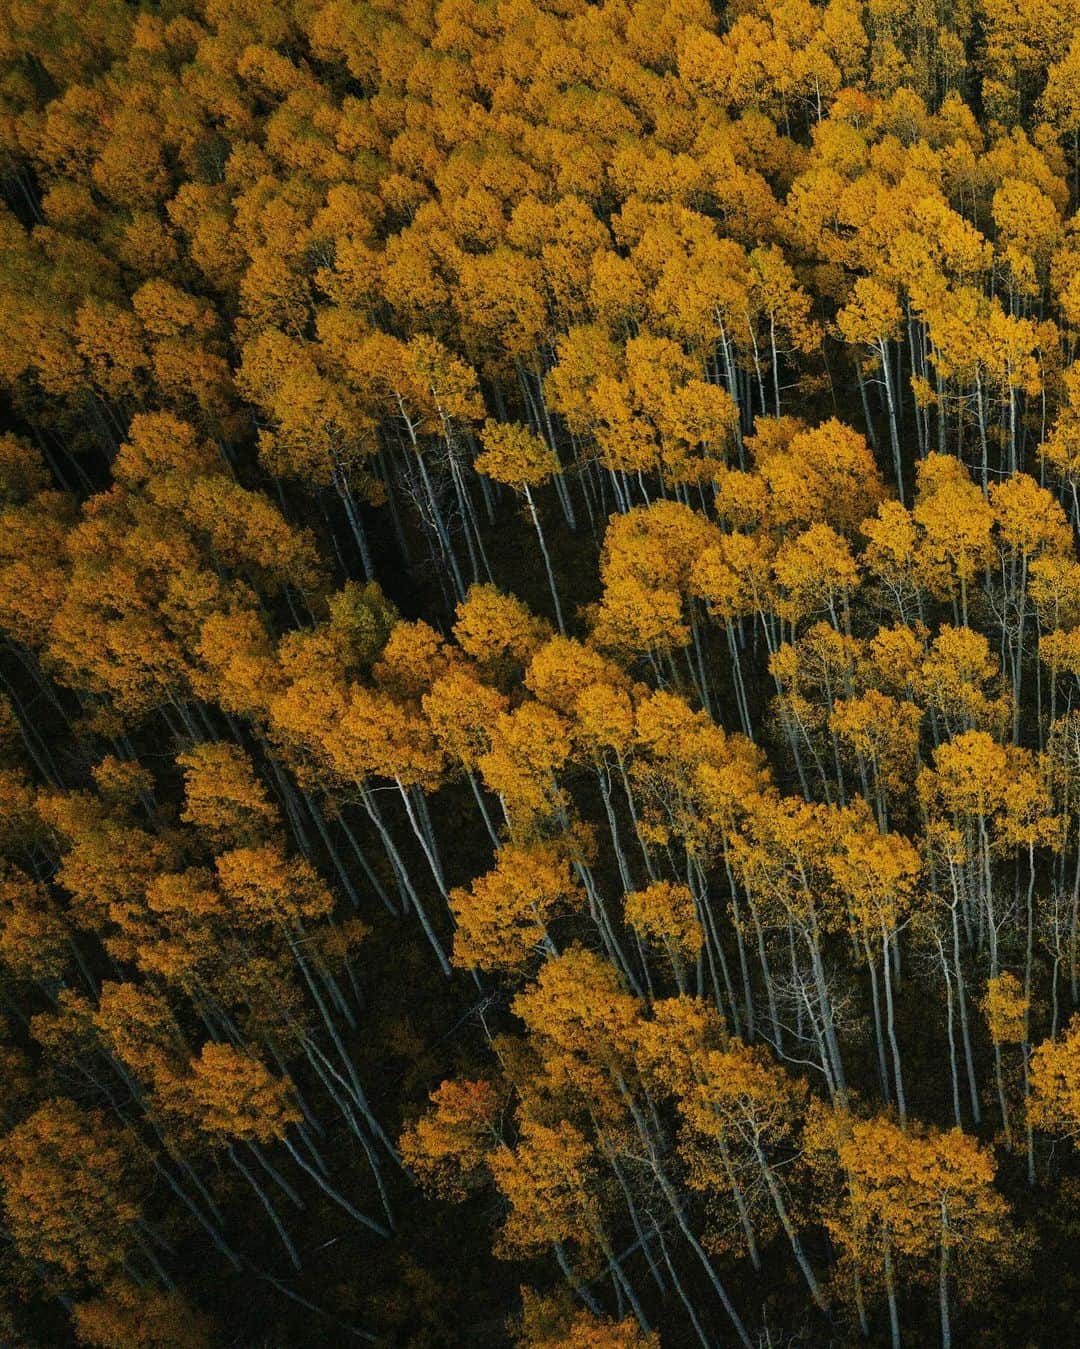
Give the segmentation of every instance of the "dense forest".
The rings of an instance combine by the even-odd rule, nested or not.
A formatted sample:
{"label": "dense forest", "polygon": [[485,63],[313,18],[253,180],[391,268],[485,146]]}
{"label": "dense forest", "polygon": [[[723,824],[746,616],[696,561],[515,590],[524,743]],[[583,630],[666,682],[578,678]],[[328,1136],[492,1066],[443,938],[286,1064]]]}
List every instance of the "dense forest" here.
{"label": "dense forest", "polygon": [[1051,1346],[1075,1344],[1080,1298],[1080,18],[1071,0],[107,0],[3,0],[0,40],[0,1342],[15,1349],[377,1345],[608,1349],[878,1345]]}

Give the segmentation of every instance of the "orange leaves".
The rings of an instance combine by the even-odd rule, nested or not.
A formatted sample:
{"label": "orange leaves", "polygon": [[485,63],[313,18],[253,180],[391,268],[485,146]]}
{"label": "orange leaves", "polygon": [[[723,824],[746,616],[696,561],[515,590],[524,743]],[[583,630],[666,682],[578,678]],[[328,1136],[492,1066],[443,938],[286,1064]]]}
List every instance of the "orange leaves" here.
{"label": "orange leaves", "polygon": [[182,512],[190,527],[207,538],[211,552],[227,565],[252,576],[271,592],[288,583],[306,591],[316,585],[321,569],[312,537],[308,531],[295,529],[285,521],[279,509],[260,493],[252,492],[223,476],[201,478],[190,484]]}
{"label": "orange leaves", "polygon": [[496,368],[504,368],[508,357],[524,357],[536,350],[547,327],[547,317],[542,300],[541,268],[537,261],[501,245],[487,254],[464,255],[459,259],[454,297],[469,349]]}
{"label": "orange leaves", "polygon": [[[502,1076],[444,1084],[402,1143],[407,1163],[434,1194],[459,1197],[492,1177],[509,1213],[502,1252],[556,1258],[589,1297],[620,1307],[651,1264],[650,1318],[720,1288],[708,1258],[735,1238],[773,1264],[778,1221],[822,1306],[798,1230],[819,1219],[872,1296],[894,1250],[899,1278],[1001,1239],[991,1157],[971,1140],[843,1116],[805,1125],[807,1089],[785,1067],[807,1061],[836,1101],[868,1102],[876,1065],[850,1020],[888,973],[878,1076],[904,1121],[899,1042],[916,1030],[924,976],[937,982],[958,1120],[963,1070],[976,1113],[987,1048],[966,1022],[987,944],[991,1039],[1011,1044],[1071,975],[1063,854],[1077,819],[1077,727],[1059,695],[1080,669],[1080,571],[1066,505],[1080,500],[1080,368],[1067,365],[1080,315],[1079,235],[1068,218],[1077,62],[1065,0],[944,5],[828,0],[658,0],[196,2],[167,6],[11,0],[0,20],[0,166],[11,202],[0,210],[0,395],[28,439],[0,435],[0,627],[10,641],[0,713],[0,963],[43,1063],[102,1093],[148,1143],[232,1234],[239,1212],[214,1163],[286,1141],[299,1117],[321,1203],[349,1134],[383,1147],[358,1079],[374,1071],[378,1115],[418,1071],[381,1066],[381,1052],[456,1054],[461,975],[433,997],[408,925],[379,932],[376,899],[420,922],[441,966],[484,973],[479,1017]],[[68,1269],[88,1339],[155,1343],[172,1308],[139,1281],[168,1248],[107,1243],[108,1186],[71,1178],[111,1138],[106,1122],[29,1117],[24,1057],[2,1048],[15,1141],[40,1129],[44,1156],[12,1174],[19,1254]],[[651,1337],[591,1314],[534,1309],[521,1323],[524,1343],[645,1346]],[[514,493],[537,527],[561,635],[482,575],[518,589],[527,578]],[[1072,1132],[1067,1036],[1032,1060],[1039,1118]],[[397,1290],[367,1300],[392,1337],[428,1333]],[[377,970],[372,995],[354,957],[371,921]],[[1031,961],[1021,997],[1011,976],[1029,911]],[[828,1155],[821,1194],[805,1188],[813,1151]],[[348,579],[359,563],[407,605]],[[362,917],[337,911],[330,866]],[[1050,490],[1028,475],[1040,436]],[[565,515],[549,556],[544,520]],[[1050,679],[1030,677],[1037,641]]]}
{"label": "orange leaves", "polygon": [[682,601],[678,593],[669,589],[652,589],[634,576],[617,576],[606,584],[602,606],[597,613],[593,636],[598,645],[612,650],[634,653],[665,650],[686,645],[690,639],[690,631],[683,621]]}
{"label": "orange leaves", "polygon": [[[956,582],[964,593],[979,569],[987,566],[991,555],[991,527],[994,519],[990,507],[959,461],[951,456],[931,453],[918,466],[916,478],[916,502],[912,517],[923,532],[923,548],[930,571],[929,587],[933,593],[942,595],[955,593]],[[936,579],[939,568],[947,579],[941,584]]]}
{"label": "orange leaves", "polygon": [[938,599],[960,600],[962,618],[967,622],[968,591],[975,576],[991,562],[994,512],[961,464],[950,455],[928,454],[916,465],[916,504],[910,512],[896,502],[885,502],[874,517],[863,522],[868,544],[864,558],[901,608],[924,587]]}
{"label": "orange leaves", "polygon": [[1048,491],[1027,474],[1019,473],[999,483],[992,484],[989,493],[990,503],[993,509],[999,538],[1006,549],[1025,558],[1066,556],[1072,552],[1072,533],[1061,505]]}
{"label": "orange leaves", "polygon": [[829,868],[859,930],[870,940],[892,932],[907,919],[916,900],[916,890],[922,868],[920,856],[914,845],[901,835],[880,833],[874,824],[866,822],[841,834],[838,851],[829,859]]}
{"label": "orange leaves", "polygon": [[0,875],[0,962],[17,979],[45,980],[56,979],[61,976],[70,956],[65,925],[46,888],[12,866]]}
{"label": "orange leaves", "polygon": [[608,1063],[629,1051],[633,1043],[639,1014],[638,1000],[624,990],[621,979],[612,965],[579,946],[573,946],[560,956],[547,961],[541,969],[535,983],[516,996],[511,1006],[541,1048],[564,1060],[573,1080],[575,1061],[582,1069],[591,1061]]}
{"label": "orange leaves", "polygon": [[566,1304],[559,1298],[543,1299],[522,1288],[523,1310],[521,1324],[515,1342],[519,1349],[658,1349],[659,1339],[655,1333],[645,1333],[632,1316],[616,1322]]}
{"label": "orange leaves", "polygon": [[594,650],[573,639],[554,636],[533,654],[525,679],[526,686],[544,704],[573,719],[581,719],[582,701],[601,688],[612,694],[626,691],[628,682],[621,669]]}
{"label": "orange leaves", "polygon": [[[770,338],[775,343],[775,333],[779,331],[791,347],[807,353],[821,340],[821,330],[811,316],[811,297],[799,284],[781,249],[774,245],[752,249],[749,255],[752,295],[769,326]],[[779,379],[778,372],[774,369],[774,378]]]}
{"label": "orange leaves", "polygon": [[719,536],[714,546],[701,551],[693,565],[690,581],[692,592],[705,599],[717,616],[723,619],[747,616],[771,611],[775,603],[773,572],[773,552],[769,539],[759,534],[732,533]]}
{"label": "orange leaves", "polygon": [[40,455],[28,442],[12,434],[0,434],[0,506],[6,508],[22,505],[47,488],[50,481],[50,475]]}
{"label": "orange leaves", "polygon": [[[598,328],[591,326],[574,327],[558,345],[559,360],[545,381],[553,404],[575,431],[593,433],[606,468],[626,473],[658,471],[666,483],[707,484],[723,464],[735,433],[738,411],[728,391],[699,377],[695,363],[672,338],[644,333],[628,338],[621,352]],[[612,269],[620,265],[641,285],[631,262],[615,257],[603,277],[609,286],[615,284]],[[600,296],[608,310],[617,301]],[[594,291],[602,278],[595,277]]]}
{"label": "orange leaves", "polygon": [[862,560],[870,572],[882,585],[902,616],[905,604],[915,599],[922,585],[926,584],[925,567],[920,548],[920,534],[910,513],[900,502],[889,500],[881,503],[875,516],[864,519],[859,527],[867,542],[862,554]]}
{"label": "orange leaves", "polygon": [[999,664],[985,636],[969,628],[943,625],[923,658],[917,678],[917,688],[922,699],[951,728],[998,730],[1004,722],[1009,705],[1001,686]]}
{"label": "orange leaves", "polygon": [[137,717],[164,702],[182,701],[201,680],[195,661],[208,622],[230,627],[252,593],[237,578],[242,574],[271,594],[288,584],[307,589],[316,583],[320,570],[310,533],[293,528],[263,494],[242,488],[187,424],[163,413],[133,418],[130,438],[117,456],[118,488],[91,498],[66,543],[72,569],[50,625],[49,647],[65,678],[108,695],[120,716]]}
{"label": "orange leaves", "polygon": [[448,669],[454,654],[435,630],[421,620],[414,622],[397,622],[390,631],[379,657],[372,670],[374,680],[399,700],[410,701],[418,699],[429,691],[432,684]]}
{"label": "orange leaves", "polygon": [[182,819],[203,831],[215,844],[227,846],[261,839],[278,825],[278,814],[263,785],[256,776],[250,759],[239,746],[226,742],[201,744],[187,754],[178,757],[177,764],[185,770],[185,806]]}
{"label": "orange leaves", "polygon": [[845,341],[851,344],[875,347],[894,338],[899,330],[902,312],[895,294],[869,277],[860,277],[855,282],[852,299],[837,317],[837,326]]}
{"label": "orange leaves", "polygon": [[848,537],[856,532],[861,522],[881,501],[885,489],[865,437],[834,417],[810,429],[788,417],[778,423],[758,418],[755,437],[750,444],[769,499],[767,518],[772,526],[785,530],[825,523]]}
{"label": "orange leaves", "polygon": [[726,1044],[728,1039],[725,1026],[715,1006],[702,999],[683,995],[653,1001],[650,1016],[639,1021],[635,1043],[636,1062],[646,1081],[676,1095],[681,1095],[690,1090],[698,1075],[698,1064],[705,1054]]}
{"label": "orange leaves", "polygon": [[717,530],[703,516],[677,501],[657,501],[650,506],[637,508],[609,520],[601,563],[601,575],[606,580],[623,575],[632,576],[653,587],[680,590],[685,589],[693,561],[702,548],[716,542]]}
{"label": "orange leaves", "polygon": [[554,452],[526,426],[488,421],[480,432],[485,449],[477,457],[474,464],[477,471],[519,490],[538,487],[550,479],[559,469],[559,461]]}
{"label": "orange leaves", "polygon": [[904,1131],[884,1117],[863,1120],[837,1115],[828,1121],[823,1136],[832,1133],[830,1145],[841,1171],[847,1206],[829,1226],[830,1234],[860,1262],[874,1266],[883,1246],[916,1260],[932,1261],[942,1246],[961,1255],[990,1250],[1007,1236],[1008,1206],[993,1187],[995,1161],[990,1150],[956,1128],[946,1132],[920,1127]]}
{"label": "orange leaves", "polygon": [[85,1112],[63,1097],[46,1102],[8,1134],[0,1146],[0,1176],[4,1189],[3,1202],[8,1228],[25,1258],[42,1260],[73,1280],[98,1280],[120,1271],[132,1242],[141,1210],[136,1197],[137,1171],[131,1140],[99,1112]]}
{"label": "orange leaves", "polygon": [[554,1242],[572,1241],[587,1247],[593,1242],[593,1202],[587,1189],[592,1149],[579,1129],[562,1119],[553,1128],[527,1118],[522,1124],[521,1136],[515,1148],[493,1154],[488,1163],[496,1185],[511,1206],[495,1249],[511,1256],[539,1251]]}
{"label": "orange leaves", "polygon": [[498,850],[495,869],[475,879],[468,890],[460,888],[451,892],[450,905],[456,921],[453,960],[460,967],[516,971],[532,959],[539,950],[554,950],[548,934],[548,923],[562,911],[583,907],[584,893],[572,875],[570,861],[559,844],[535,842],[527,845],[507,844]]}
{"label": "orange leaves", "polygon": [[[0,768],[0,838],[6,851],[17,853],[19,849],[28,847],[42,838],[45,828],[44,820],[38,809],[37,795],[29,779],[21,768]],[[8,720],[5,730],[9,736],[14,728]],[[5,747],[10,749],[10,739]]]}
{"label": "orange leaves", "polygon": [[1030,564],[1028,592],[1048,637],[1060,635],[1054,629],[1073,629],[1080,624],[1080,564],[1070,556],[1043,555],[1037,558]]}
{"label": "orange leaves", "polygon": [[478,767],[488,787],[502,799],[514,830],[528,832],[534,822],[556,813],[564,803],[564,794],[554,776],[569,756],[571,748],[566,721],[555,712],[536,702],[526,702],[512,712],[501,713],[492,725],[490,748],[478,761]]}
{"label": "orange leaves", "polygon": [[1036,1046],[1032,1054],[1030,1068],[1031,1096],[1028,1104],[1029,1118],[1033,1126],[1047,1132],[1075,1138],[1080,1132],[1080,1022],[1074,1017],[1060,1040],[1047,1040]]}
{"label": "orange leaves", "polygon": [[762,753],[742,736],[727,736],[704,712],[693,712],[684,700],[669,692],[656,692],[637,701],[631,774],[647,808],[647,824],[664,843],[680,835],[693,854],[709,858],[737,828],[747,810],[752,809],[758,793],[768,789],[769,775]]}
{"label": "orange leaves", "polygon": [[611,255],[604,252],[609,243],[609,232],[586,203],[576,196],[568,196],[552,204],[543,203],[531,194],[520,201],[514,210],[506,236],[513,245],[540,259],[551,311],[567,323],[585,311],[591,275],[595,281],[597,263]]}
{"label": "orange leaves", "polygon": [[99,300],[89,300],[78,309],[74,324],[74,336],[79,355],[85,363],[89,383],[111,399],[139,398],[144,387],[151,360],[141,323],[134,314],[113,304]]}
{"label": "orange leaves", "polygon": [[406,706],[397,703],[387,695],[373,692],[359,685],[352,685],[337,733],[326,741],[329,760],[336,773],[346,780],[361,781],[372,773],[409,784],[422,783],[428,786],[439,779],[443,765],[442,756],[421,717]]}
{"label": "orange leaves", "polygon": [[167,281],[155,278],[144,283],[132,296],[133,308],[149,338],[152,370],[165,396],[177,401],[182,409],[193,404],[206,416],[219,416],[226,410],[231,383],[228,367],[217,347],[217,320],[211,305],[182,291]]}
{"label": "orange leaves", "polygon": [[698,553],[716,539],[715,527],[681,503],[663,501],[611,518],[600,563],[605,592],[596,616],[594,639],[599,646],[630,652],[661,651],[686,644],[691,637],[683,613],[683,596],[689,589],[691,568]]}
{"label": "orange leaves", "polygon": [[629,747],[633,730],[634,710],[630,694],[616,684],[604,682],[594,684],[584,690],[577,698],[575,734],[580,743],[588,747],[590,751],[612,749],[618,757]]}
{"label": "orange leaves", "polygon": [[[642,280],[633,263],[615,252],[605,249],[596,253],[592,260],[588,297],[590,308],[609,330],[618,330],[620,326],[634,321],[645,309],[646,295]],[[560,361],[548,376],[553,404],[567,416],[572,415],[562,392],[571,378],[569,345],[570,335],[559,342]],[[587,386],[575,381],[575,388],[571,396],[575,402],[584,394],[587,400]]]}
{"label": "orange leaves", "polygon": [[406,343],[375,330],[358,334],[358,340],[349,343],[343,353],[348,380],[375,412],[406,422],[411,434],[430,435],[444,431],[444,421],[478,422],[483,416],[483,403],[479,395],[474,370],[435,338],[421,335]]}
{"label": "orange leaves", "polygon": [[130,807],[140,800],[152,796],[154,785],[154,775],[136,760],[121,760],[112,755],[108,755],[91,770],[99,793],[103,799],[113,805],[124,807]]}
{"label": "orange leaves", "polygon": [[695,1065],[695,1082],[688,1086],[680,1100],[680,1109],[690,1127],[704,1136],[720,1139],[727,1135],[735,1146],[755,1143],[760,1147],[774,1146],[788,1135],[799,1117],[807,1092],[803,1081],[790,1077],[760,1046],[747,1046],[733,1039],[725,1049],[707,1051]]}
{"label": "orange leaves", "polygon": [[995,743],[989,735],[981,731],[970,731],[937,748],[934,757],[935,771],[924,769],[919,778],[919,794],[927,802],[938,796],[945,808],[960,814],[986,816],[1003,804],[1003,789],[1007,776],[1008,755],[1006,749]]}
{"label": "orange leaves", "polygon": [[982,1006],[993,1043],[997,1045],[1006,1044],[1018,1044],[1027,1039],[1027,1019],[1030,1001],[1024,994],[1022,985],[1015,975],[1005,972],[988,980]]}
{"label": "orange leaves", "polygon": [[1018,178],[1005,177],[993,195],[992,212],[998,234],[997,250],[1009,272],[1013,288],[1019,293],[1035,294],[1039,293],[1039,284],[1045,276],[1051,254],[1062,233],[1062,221],[1055,202],[1036,185]]}
{"label": "orange leaves", "polygon": [[73,522],[73,507],[69,499],[56,492],[40,492],[24,505],[6,510],[3,515],[3,529],[0,533],[0,623],[10,636],[32,649],[39,650],[48,640],[50,624],[65,596],[69,570],[65,555],[65,541]]}
{"label": "orange leaves", "polygon": [[373,421],[356,406],[347,388],[320,368],[320,356],[325,360],[332,343],[304,343],[271,327],[256,334],[245,343],[242,362],[235,378],[242,394],[262,408],[272,424],[259,429],[260,459],[275,472],[327,486],[334,484],[335,475],[353,469],[362,483],[362,463],[376,450]]}
{"label": "orange leaves", "polygon": [[544,387],[552,406],[564,419],[569,429],[578,435],[588,434],[596,415],[593,395],[601,380],[614,381],[619,369],[617,348],[603,328],[595,325],[582,325],[572,327],[557,339],[555,348],[557,360],[545,378]]}
{"label": "orange leaves", "polygon": [[[831,95],[842,82],[842,74],[832,58],[836,33],[823,25],[824,9],[818,9],[803,0],[791,0],[760,15],[749,11],[740,15],[721,39],[699,29],[680,48],[680,67],[689,81],[736,108],[766,103],[779,110],[790,102]],[[854,44],[854,33],[848,39]]]}
{"label": "orange leaves", "polygon": [[209,1349],[212,1343],[212,1327],[206,1318],[195,1310],[180,1293],[162,1291],[146,1286],[139,1286],[119,1279],[106,1285],[102,1295],[79,1303],[73,1308],[72,1316],[80,1342],[101,1349]]}
{"label": "orange leaves", "polygon": [[470,588],[466,597],[457,607],[454,636],[462,650],[484,670],[500,682],[514,675],[517,670],[526,665],[532,653],[550,634],[549,624],[531,613],[522,601],[489,585],[475,585]]}
{"label": "orange leaves", "polygon": [[486,1179],[484,1166],[492,1150],[498,1143],[497,1121],[501,1110],[498,1094],[490,1081],[481,1080],[448,1080],[430,1094],[430,1110],[402,1133],[400,1148],[405,1162],[426,1188],[443,1197],[453,1200],[461,1200]]}
{"label": "orange leaves", "polygon": [[39,814],[56,833],[64,851],[56,879],[70,895],[72,917],[78,926],[100,932],[108,950],[118,959],[129,959],[144,923],[143,894],[150,879],[175,856],[173,842],[130,825],[123,817],[108,811],[88,795],[74,793],[66,795],[56,794],[39,797]]}
{"label": "orange leaves", "polygon": [[102,986],[98,1006],[93,1015],[94,1026],[109,1049],[126,1068],[145,1084],[152,1086],[169,1078],[184,1061],[186,1047],[180,1030],[164,998],[131,982],[106,981]]}
{"label": "orange leaves", "polygon": [[838,700],[829,719],[829,726],[856,758],[861,757],[871,765],[888,793],[900,796],[907,790],[915,772],[923,715],[921,709],[910,701],[895,698],[869,688],[865,693],[853,698]]}
{"label": "orange leaves", "polygon": [[492,728],[496,719],[507,710],[507,699],[499,690],[483,682],[467,669],[453,666],[436,678],[422,698],[423,709],[437,742],[449,758],[456,760],[470,770],[474,769],[480,757],[491,749]]}
{"label": "orange leaves", "polygon": [[[1080,464],[1080,362],[1067,365],[1062,376],[1065,398],[1048,435],[1039,449],[1039,454],[1059,481],[1070,486],[1076,483]],[[1080,292],[1080,271],[1078,271],[1076,286]],[[1076,299],[1080,307],[1080,293]]]}
{"label": "orange leaves", "polygon": [[237,847],[218,856],[215,865],[223,892],[232,905],[241,924],[256,927],[266,924],[293,925],[300,921],[324,917],[332,911],[332,896],[311,865],[300,858],[287,858],[277,845],[265,844],[260,846]]}
{"label": "orange leaves", "polygon": [[794,624],[812,615],[828,613],[838,628],[859,578],[858,566],[846,542],[827,525],[818,523],[779,547],[774,565],[774,574],[780,590],[777,611],[781,617]]}
{"label": "orange leaves", "polygon": [[374,775],[408,784],[436,782],[443,768],[443,757],[429,727],[417,708],[357,682],[343,683],[333,647],[332,634],[322,634],[331,638],[331,658],[328,662],[317,641],[305,651],[292,651],[292,683],[270,704],[271,722],[276,736],[292,749],[304,751],[342,782],[363,783]]}
{"label": "orange leaves", "polygon": [[627,923],[641,936],[654,944],[671,947],[678,957],[694,959],[706,940],[689,887],[668,882],[656,882],[642,890],[627,894],[624,899],[624,912]]}
{"label": "orange leaves", "polygon": [[719,466],[725,462],[732,443],[738,418],[738,409],[729,393],[717,385],[698,379],[691,379],[669,395],[662,403],[658,421],[665,443],[665,468],[673,481],[686,484],[709,484],[714,478]]}
{"label": "orange leaves", "polygon": [[206,1043],[198,1057],[191,1062],[191,1075],[166,1097],[178,1108],[193,1115],[201,1128],[212,1140],[223,1145],[236,1140],[248,1140],[266,1143],[283,1136],[289,1125],[303,1119],[299,1109],[293,1102],[289,1083],[272,1075],[258,1059],[230,1045]]}
{"label": "orange leaves", "polygon": [[819,925],[834,926],[839,919],[829,883],[831,879],[830,864],[846,831],[866,826],[869,808],[858,798],[847,808],[810,803],[796,797],[779,797],[771,793],[753,798],[747,811],[744,828],[731,839],[731,860],[742,883],[757,899],[758,904],[778,922],[793,922],[815,931]]}
{"label": "orange leaves", "polygon": [[271,699],[280,689],[280,673],[274,660],[270,638],[261,616],[252,609],[238,606],[225,613],[210,613],[202,623],[196,645],[196,653],[206,672],[202,678],[226,711],[241,715],[263,717]]}

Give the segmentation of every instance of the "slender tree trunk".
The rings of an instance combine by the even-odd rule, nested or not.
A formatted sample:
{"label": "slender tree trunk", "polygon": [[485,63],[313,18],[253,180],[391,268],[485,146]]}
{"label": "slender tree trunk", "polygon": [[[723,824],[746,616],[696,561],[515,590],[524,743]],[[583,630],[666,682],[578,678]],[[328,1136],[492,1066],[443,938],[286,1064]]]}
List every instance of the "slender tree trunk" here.
{"label": "slender tree trunk", "polygon": [[886,1001],[887,1030],[893,1057],[898,1110],[901,1129],[906,1130],[907,1123],[905,1094],[903,1085],[900,1049],[895,1030],[891,971],[889,955],[890,936],[883,922],[882,932],[883,967]]}
{"label": "slender tree trunk", "polygon": [[889,1314],[891,1342],[892,1349],[901,1349],[901,1339],[894,1271],[892,1260],[891,1247],[886,1235],[884,1250],[884,1268]]}
{"label": "slender tree trunk", "polygon": [[951,1349],[951,1329],[949,1309],[948,1278],[948,1247],[946,1235],[948,1228],[947,1209],[943,1198],[942,1203],[942,1237],[940,1252],[938,1285],[942,1349]]}
{"label": "slender tree trunk", "polygon": [[540,521],[531,492],[528,486],[524,486],[523,491],[538,539],[542,554],[550,591],[554,606],[557,626],[560,634],[565,635],[565,627],[562,611],[551,562]]}
{"label": "slender tree trunk", "polygon": [[435,954],[442,971],[448,978],[451,974],[452,969],[431,924],[426,911],[410,879],[406,868],[386,826],[378,812],[366,786],[360,785],[361,800],[380,837],[392,866],[407,898],[418,915],[425,934]]}
{"label": "slender tree trunk", "polygon": [[814,1302],[823,1313],[828,1313],[828,1303],[806,1256],[801,1241],[789,1214],[773,1171],[755,1138],[753,1142],[753,1148],[779,1219],[791,1245],[796,1260],[802,1272]]}
{"label": "slender tree trunk", "polygon": [[648,1155],[650,1167],[685,1239],[697,1257],[710,1283],[720,1300],[744,1349],[754,1349],[744,1325],[727,1292],[715,1271],[707,1254],[694,1234],[686,1217],[679,1194],[667,1176],[656,1150],[655,1145],[639,1109],[625,1085],[620,1082],[621,1089]]}
{"label": "slender tree trunk", "polygon": [[301,1261],[278,1213],[269,1197],[254,1175],[236,1155],[234,1148],[230,1146],[227,1150],[230,1159],[255,1193],[277,1232],[295,1270],[300,1271],[302,1267]]}
{"label": "slender tree trunk", "polygon": [[688,1296],[678,1275],[665,1242],[662,1229],[657,1227],[657,1232],[663,1257],[671,1277],[673,1284],[686,1311],[696,1335],[703,1349],[713,1349],[713,1342],[706,1334],[696,1313],[692,1302]]}
{"label": "slender tree trunk", "polygon": [[888,415],[895,474],[900,502],[905,505],[904,474],[900,442],[897,423],[897,411],[890,370],[888,351],[888,345],[883,339],[879,345]]}
{"label": "slender tree trunk", "polygon": [[559,1267],[570,1286],[588,1310],[598,1317],[603,1316],[603,1310],[600,1305],[577,1276],[570,1263],[562,1243],[555,1243],[553,1247]]}
{"label": "slender tree trunk", "polygon": [[384,1238],[389,1238],[391,1233],[384,1225],[360,1212],[312,1166],[286,1136],[283,1141],[293,1159],[327,1196],[359,1223]]}
{"label": "slender tree trunk", "polygon": [[864,948],[871,985],[872,1006],[879,1075],[883,1099],[887,1105],[891,1103],[892,1093],[886,1059],[876,961],[869,943],[864,942]]}

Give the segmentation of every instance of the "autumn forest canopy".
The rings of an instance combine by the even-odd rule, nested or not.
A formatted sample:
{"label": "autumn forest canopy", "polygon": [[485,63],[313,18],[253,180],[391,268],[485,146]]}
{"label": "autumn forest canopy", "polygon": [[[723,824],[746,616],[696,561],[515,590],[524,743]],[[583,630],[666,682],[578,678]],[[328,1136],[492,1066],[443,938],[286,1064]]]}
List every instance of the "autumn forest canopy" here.
{"label": "autumn forest canopy", "polygon": [[0,6],[0,1342],[15,1349],[198,1349],[349,1345],[614,1349],[1071,1345],[1080,1313],[1080,16],[1073,0],[5,0]]}

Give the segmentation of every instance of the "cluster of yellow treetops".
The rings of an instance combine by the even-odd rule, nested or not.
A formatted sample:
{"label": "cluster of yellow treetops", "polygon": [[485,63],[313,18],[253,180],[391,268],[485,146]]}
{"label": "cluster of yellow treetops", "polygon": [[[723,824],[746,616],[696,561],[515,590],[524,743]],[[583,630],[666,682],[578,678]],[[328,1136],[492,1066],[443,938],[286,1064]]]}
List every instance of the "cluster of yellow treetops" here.
{"label": "cluster of yellow treetops", "polygon": [[1068,0],[7,0],[0,30],[0,1340],[120,1349],[196,1349],[234,1343],[355,1343],[645,1349],[742,1345],[1063,1343],[1080,1310],[1069,1257],[1080,1179],[1080,764],[1080,17]]}

